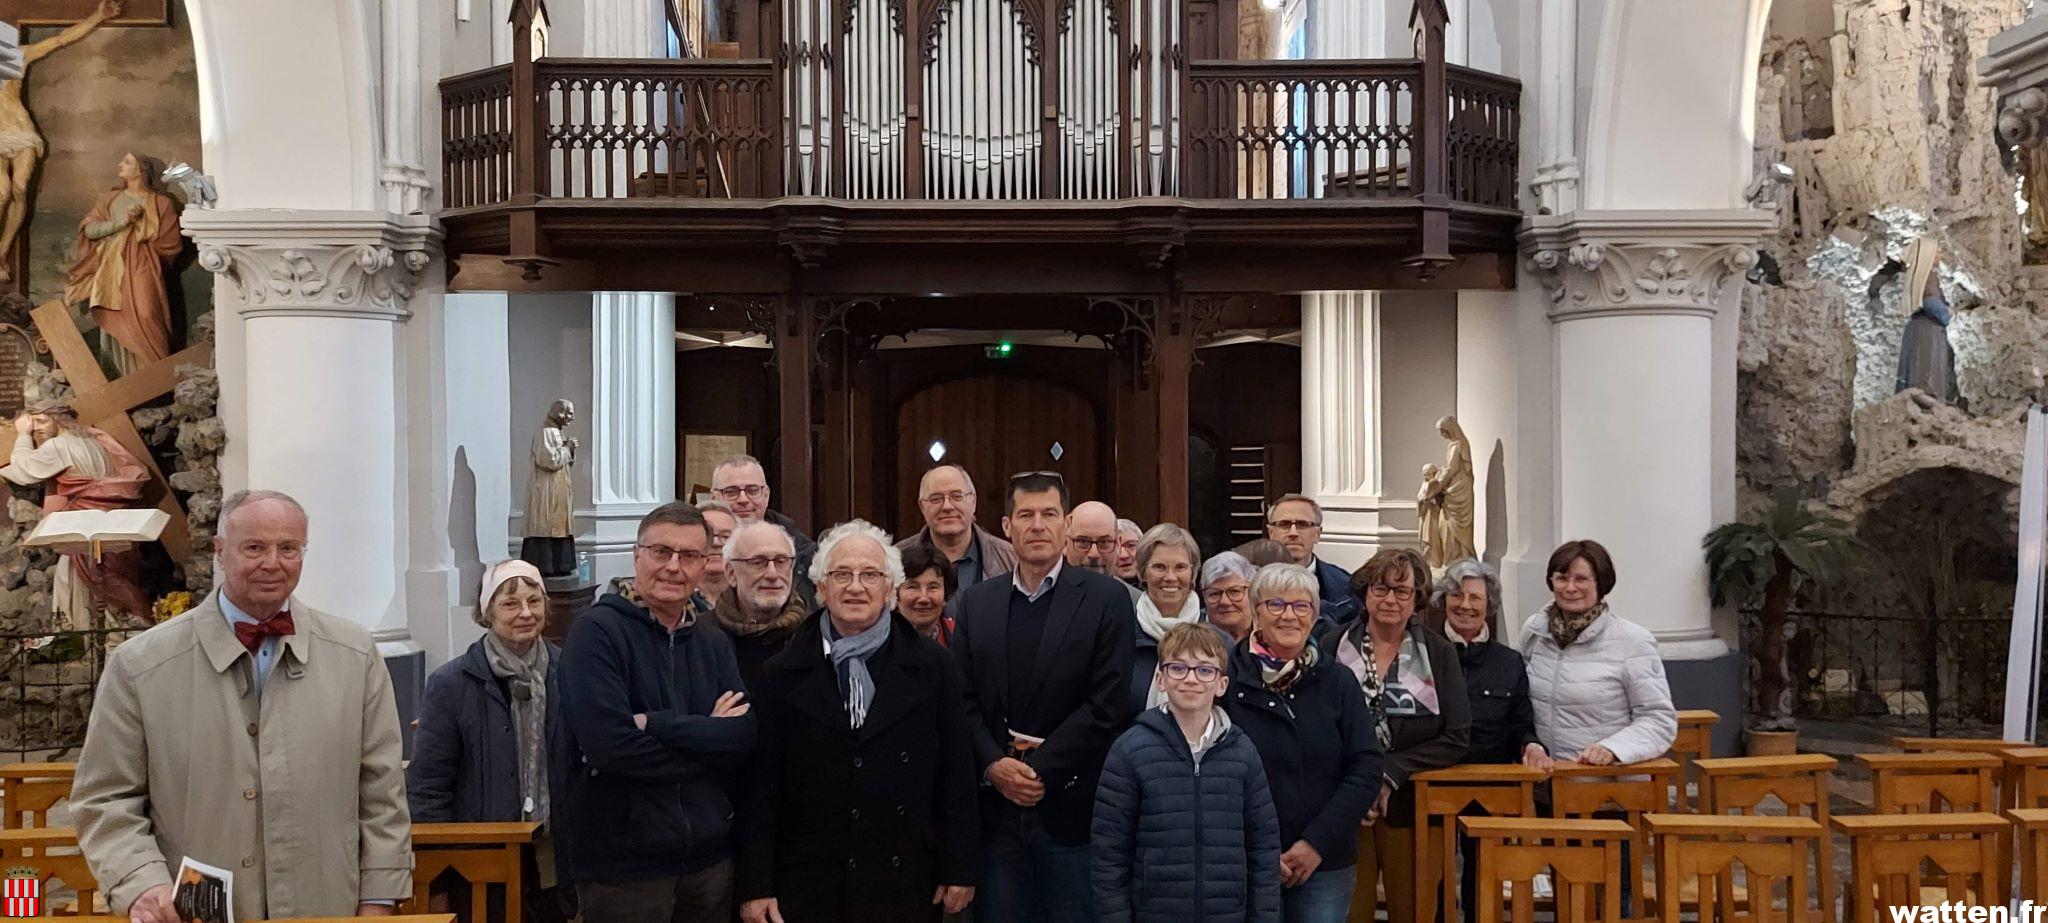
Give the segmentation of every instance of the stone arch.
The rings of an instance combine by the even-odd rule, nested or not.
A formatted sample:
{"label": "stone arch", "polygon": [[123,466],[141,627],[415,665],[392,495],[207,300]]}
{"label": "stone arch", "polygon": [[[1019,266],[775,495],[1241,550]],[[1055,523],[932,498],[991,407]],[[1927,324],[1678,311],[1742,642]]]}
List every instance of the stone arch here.
{"label": "stone arch", "polygon": [[[1742,192],[1751,174],[1757,65],[1772,0],[1701,3],[1648,3],[1606,0],[1593,47],[1586,49],[1592,68],[1584,150],[1584,206],[1593,209],[1690,209],[1743,207]],[[1655,147],[1656,156],[1642,156],[1645,144]]]}

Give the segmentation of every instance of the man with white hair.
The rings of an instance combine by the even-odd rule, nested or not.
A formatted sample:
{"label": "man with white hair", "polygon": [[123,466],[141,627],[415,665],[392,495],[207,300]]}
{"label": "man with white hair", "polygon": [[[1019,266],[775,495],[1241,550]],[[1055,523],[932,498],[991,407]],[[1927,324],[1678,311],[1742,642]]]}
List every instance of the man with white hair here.
{"label": "man with white hair", "polygon": [[757,687],[768,659],[782,651],[810,611],[793,589],[794,546],[786,532],[770,522],[756,522],[740,525],[725,546],[721,556],[729,571],[731,586],[716,599],[711,612],[719,626],[731,637],[743,682],[749,690]]}
{"label": "man with white hair", "polygon": [[770,508],[772,492],[766,481],[764,468],[757,458],[742,454],[722,460],[714,467],[712,492],[725,502],[740,523],[770,522],[780,526],[789,536],[796,551],[795,576],[797,593],[809,604],[817,597],[809,575],[810,565],[817,545],[800,529],[792,518]]}
{"label": "man with white hair", "polygon": [[983,580],[1006,575],[1016,567],[1016,551],[1009,542],[984,530],[976,524],[977,498],[973,481],[963,466],[947,463],[928,470],[920,480],[917,499],[925,524],[923,529],[897,543],[897,549],[906,551],[914,544],[923,543],[931,546],[953,564],[957,577],[957,585],[963,589]]}
{"label": "man with white hair", "polygon": [[113,910],[138,923],[178,923],[172,904],[173,873],[186,857],[235,872],[234,917],[245,920],[392,914],[397,900],[412,896],[410,823],[401,766],[402,746],[390,675],[368,631],[354,621],[321,613],[294,599],[307,547],[307,516],[295,499],[274,491],[241,491],[223,502],[213,553],[223,578],[219,590],[190,610],[122,643],[111,652],[94,702],[70,800],[80,849]]}
{"label": "man with white hair", "polygon": [[761,745],[745,777],[746,794],[739,812],[739,892],[744,923],[887,923],[937,919],[941,910],[958,913],[973,899],[980,866],[978,799],[964,681],[948,653],[888,608],[904,578],[901,554],[885,532],[859,519],[834,527],[822,536],[811,576],[821,592],[823,612],[807,620],[783,653],[770,660],[756,696],[761,718]]}

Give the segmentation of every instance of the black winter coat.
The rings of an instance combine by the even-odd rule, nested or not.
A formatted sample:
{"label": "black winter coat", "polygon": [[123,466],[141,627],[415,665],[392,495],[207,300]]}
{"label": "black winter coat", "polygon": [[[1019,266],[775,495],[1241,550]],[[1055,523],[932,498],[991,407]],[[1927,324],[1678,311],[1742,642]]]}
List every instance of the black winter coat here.
{"label": "black winter coat", "polygon": [[1092,878],[1099,923],[1279,923],[1281,916],[1280,831],[1260,754],[1242,730],[1233,726],[1195,762],[1188,742],[1172,716],[1157,708],[1144,711],[1110,750],[1097,791],[1091,840]]}
{"label": "black winter coat", "polygon": [[901,616],[890,615],[890,638],[867,661],[876,693],[861,729],[850,730],[837,672],[822,648],[822,610],[798,627],[787,650],[769,661],[753,705],[761,720],[761,745],[743,780],[736,891],[739,902],[774,896],[787,923],[939,920],[942,910],[931,902],[939,885],[976,886],[981,871],[979,809],[963,681],[946,650],[919,635]]}
{"label": "black winter coat", "polygon": [[1537,741],[1526,668],[1521,655],[1511,648],[1490,640],[1484,643],[1457,645],[1471,708],[1471,741],[1465,763],[1519,764],[1525,744]]}
{"label": "black winter coat", "polygon": [[[504,682],[491,673],[483,639],[478,639],[461,656],[439,667],[427,679],[413,756],[406,770],[407,796],[412,822],[423,823],[519,821],[523,815],[523,797],[519,781],[519,758],[510,700]],[[551,741],[560,733],[561,693],[559,682],[561,651],[543,639],[549,650],[547,731]],[[547,746],[551,759],[557,749]]]}
{"label": "black winter coat", "polygon": [[[645,610],[609,592],[573,621],[562,658],[563,724],[572,745],[565,760],[567,797],[553,807],[558,826],[570,841],[569,864],[576,881],[626,883],[698,871],[730,858],[732,811],[720,774],[738,767],[753,749],[755,716],[710,718],[719,695],[743,689],[730,640],[701,614],[694,624],[669,632]],[[646,714],[646,729],[635,728],[634,714]]]}
{"label": "black winter coat", "polygon": [[1278,815],[1283,850],[1304,839],[1322,855],[1321,869],[1341,869],[1354,866],[1358,825],[1375,802],[1382,782],[1383,756],[1363,694],[1350,671],[1324,653],[1313,668],[1294,683],[1284,697],[1267,690],[1246,639],[1235,647],[1230,668],[1232,684],[1222,702],[1235,725],[1245,731],[1260,753]]}

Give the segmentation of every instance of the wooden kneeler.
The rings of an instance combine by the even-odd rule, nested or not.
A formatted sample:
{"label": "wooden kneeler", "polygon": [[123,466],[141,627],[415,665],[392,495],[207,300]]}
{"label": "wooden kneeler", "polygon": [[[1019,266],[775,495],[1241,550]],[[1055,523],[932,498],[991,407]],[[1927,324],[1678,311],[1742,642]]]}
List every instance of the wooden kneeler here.
{"label": "wooden kneeler", "polygon": [[536,839],[539,826],[536,822],[498,822],[494,823],[428,823],[412,825],[412,838],[415,854],[413,899],[400,910],[417,913],[426,911],[431,884],[445,872],[452,869],[470,885],[472,923],[481,923],[487,911],[490,886],[504,888],[505,915],[500,923],[521,923],[523,916],[523,853]]}
{"label": "wooden kneeler", "polygon": [[[1474,919],[1481,923],[1533,923],[1535,916],[1534,877],[1549,871],[1555,887],[1555,920],[1559,923],[1621,923],[1621,846],[1636,834],[1629,824],[1614,820],[1571,820],[1536,818],[1459,817],[1459,827],[1478,841],[1477,900]],[[1503,918],[1503,886],[1509,890],[1507,915]]]}
{"label": "wooden kneeler", "polygon": [[[1650,814],[1643,821],[1655,838],[1659,881],[1668,894],[1679,894],[1691,883],[1697,893],[1696,918],[1701,923],[1742,920],[1746,923],[1795,922],[1812,918],[1813,863],[1825,867],[1833,858],[1820,851],[1824,827],[1809,818]],[[1681,923],[1681,900],[1662,901],[1659,918],[1665,923]],[[1823,900],[1818,907],[1825,918],[1832,918],[1832,904]],[[1782,909],[1776,900],[1780,882],[1785,886]]]}
{"label": "wooden kneeler", "polygon": [[[1830,823],[1851,840],[1852,878],[1845,895],[1847,917],[1855,923],[1879,923],[1890,918],[1884,908],[1918,906],[1947,901],[1987,905],[2004,904],[2009,867],[2002,858],[2008,854],[2011,822],[1996,813],[1975,812],[1837,816]],[[1922,891],[1922,866],[1930,863],[1939,869],[1938,879],[1945,884],[1931,896]]]}
{"label": "wooden kneeler", "polygon": [[[1446,919],[1458,920],[1459,877],[1451,873],[1457,862],[1457,815],[1475,805],[1495,817],[1536,817],[1534,789],[1544,777],[1543,772],[1514,764],[1472,764],[1427,771],[1411,777],[1416,805],[1415,844],[1415,904],[1417,920],[1435,920],[1441,906]],[[1476,870],[1466,869],[1465,875],[1476,874]]]}

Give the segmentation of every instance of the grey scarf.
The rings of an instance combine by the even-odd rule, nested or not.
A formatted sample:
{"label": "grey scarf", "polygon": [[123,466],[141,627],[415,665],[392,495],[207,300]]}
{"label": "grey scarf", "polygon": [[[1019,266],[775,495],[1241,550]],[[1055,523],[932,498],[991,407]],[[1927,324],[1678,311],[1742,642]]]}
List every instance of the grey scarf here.
{"label": "grey scarf", "polygon": [[841,687],[846,696],[846,706],[851,728],[858,729],[862,726],[875,695],[875,687],[866,662],[887,640],[890,633],[890,619],[886,611],[874,625],[859,633],[844,638],[838,637],[828,612],[823,618],[823,631],[829,657],[841,679]]}
{"label": "grey scarf", "polygon": [[492,674],[505,681],[510,696],[516,733],[515,742],[519,760],[519,774],[525,819],[544,823],[549,815],[545,726],[547,703],[546,677],[549,664],[547,644],[538,638],[526,655],[517,654],[493,631],[484,635],[484,647]]}

